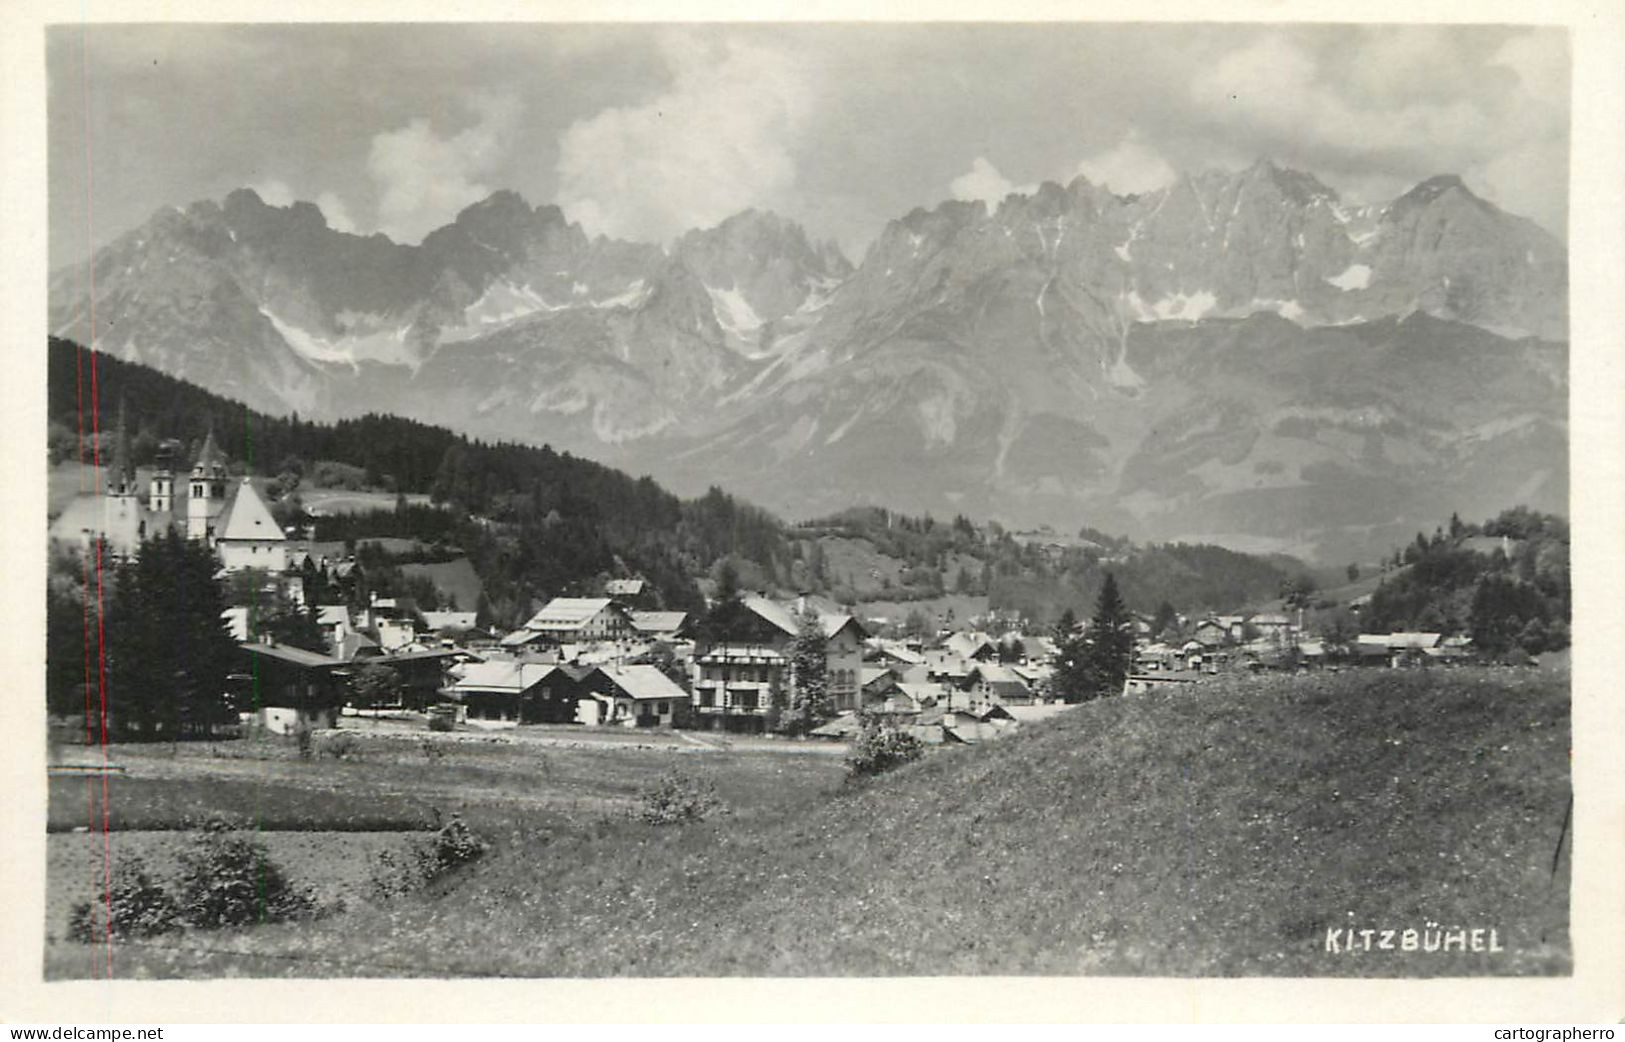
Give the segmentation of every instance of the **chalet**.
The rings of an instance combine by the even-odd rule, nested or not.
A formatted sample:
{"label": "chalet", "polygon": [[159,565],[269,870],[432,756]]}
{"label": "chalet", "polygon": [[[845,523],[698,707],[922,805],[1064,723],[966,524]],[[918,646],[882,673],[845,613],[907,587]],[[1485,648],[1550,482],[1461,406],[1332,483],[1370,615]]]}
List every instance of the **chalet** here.
{"label": "chalet", "polygon": [[687,693],[654,665],[597,666],[580,681],[588,697],[579,698],[576,720],[589,725],[614,724],[629,727],[672,726],[679,703],[687,701]]}
{"label": "chalet", "polygon": [[1374,659],[1376,649],[1380,648],[1385,652],[1390,666],[1397,667],[1404,665],[1421,664],[1429,659],[1427,652],[1440,646],[1443,634],[1422,632],[1395,632],[1387,634],[1360,634],[1357,639],[1357,648],[1361,650],[1362,654]]}
{"label": "chalet", "polygon": [[896,691],[899,683],[897,675],[888,668],[871,665],[864,665],[859,670],[862,705],[866,707],[878,700],[883,700],[890,693]]}
{"label": "chalet", "polygon": [[998,656],[998,644],[986,634],[978,632],[958,632],[949,637],[942,646],[947,650],[965,661],[984,662],[995,660]]}
{"label": "chalet", "polygon": [[1192,636],[1196,642],[1208,648],[1219,647],[1231,640],[1231,629],[1219,619],[1209,618],[1198,623],[1194,629]]}
{"label": "chalet", "polygon": [[579,701],[587,692],[579,673],[559,664],[513,660],[493,660],[468,665],[458,679],[444,690],[452,699],[466,706],[468,721],[476,726],[492,727],[515,726],[521,723],[568,723],[576,721]]}
{"label": "chalet", "polygon": [[449,648],[398,652],[369,660],[394,670],[398,677],[397,698],[394,704],[409,710],[424,711],[439,700],[439,693],[445,688],[447,667],[453,662],[456,653]]}
{"label": "chalet", "polygon": [[995,663],[980,663],[972,668],[967,679],[968,689],[979,703],[990,705],[1013,704],[1031,704],[1034,700],[1032,690],[1012,668]]}
{"label": "chalet", "polygon": [[1157,670],[1159,671],[1131,673],[1126,679],[1124,693],[1144,693],[1159,689],[1167,689],[1180,690],[1203,679],[1205,675],[1199,671],[1187,670]]}
{"label": "chalet", "polygon": [[917,665],[924,662],[924,654],[900,642],[878,638],[871,638],[865,642],[866,650],[864,654],[865,661],[882,666],[900,665],[905,666]]}
{"label": "chalet", "polygon": [[341,678],[336,674],[343,663],[334,658],[295,647],[262,643],[241,643],[242,671],[238,675],[243,685],[236,696],[242,719],[276,733],[288,733],[303,728],[326,728],[334,725],[344,694]]}
{"label": "chalet", "polygon": [[631,625],[634,632],[640,639],[672,641],[679,639],[686,629],[688,618],[688,613],[677,611],[633,611],[631,615]]}
{"label": "chalet", "polygon": [[558,643],[600,641],[620,641],[632,635],[633,629],[630,612],[613,598],[570,598],[560,597],[552,600],[527,622],[523,628]]}

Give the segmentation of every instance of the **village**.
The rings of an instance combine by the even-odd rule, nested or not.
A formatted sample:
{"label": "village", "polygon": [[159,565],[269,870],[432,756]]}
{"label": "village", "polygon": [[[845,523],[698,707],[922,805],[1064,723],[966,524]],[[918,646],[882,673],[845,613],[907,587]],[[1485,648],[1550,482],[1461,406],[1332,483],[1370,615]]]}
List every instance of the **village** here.
{"label": "village", "polygon": [[[408,596],[357,596],[366,571],[342,543],[322,543],[279,525],[257,479],[233,475],[212,433],[189,468],[179,459],[180,443],[164,443],[143,484],[116,447],[105,494],[82,496],[52,524],[52,538],[87,549],[98,538],[115,558],[135,555],[144,540],[169,529],[211,549],[234,601],[223,616],[239,652],[229,694],[241,727],[272,734],[381,724],[428,730],[499,731],[531,725],[578,725],[584,728],[658,728],[754,734],[777,732],[788,692],[797,685],[798,641],[821,663],[822,712],[797,733],[814,739],[849,740],[867,724],[896,728],[929,746],[975,744],[1060,712],[1077,700],[1054,685],[1056,661],[1073,638],[1087,637],[1090,620],[1046,628],[998,615],[911,635],[889,617],[865,617],[810,592],[780,599],[744,590],[731,593],[732,610],[701,615],[653,608],[643,578],[608,578],[594,596],[554,597],[511,632],[482,627],[474,610],[423,610]],[[1271,611],[1162,618],[1130,613],[1132,650],[1119,694],[1188,687],[1225,674],[1454,665],[1472,658],[1471,638],[1437,631],[1325,636],[1306,629],[1299,617]],[[282,604],[315,620],[321,648],[281,642],[256,620],[261,604]]]}

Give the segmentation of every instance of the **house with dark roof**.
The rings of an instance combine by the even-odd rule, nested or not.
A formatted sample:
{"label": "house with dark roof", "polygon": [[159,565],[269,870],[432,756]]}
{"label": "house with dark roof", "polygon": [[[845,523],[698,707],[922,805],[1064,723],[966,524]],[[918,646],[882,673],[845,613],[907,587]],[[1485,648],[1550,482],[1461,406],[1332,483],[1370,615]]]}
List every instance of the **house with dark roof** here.
{"label": "house with dark roof", "polygon": [[582,682],[586,672],[557,664],[509,659],[468,664],[458,679],[443,690],[450,698],[466,707],[467,721],[476,726],[492,727],[515,726],[522,723],[569,723],[577,721],[578,701],[588,693]]}
{"label": "house with dark roof", "polygon": [[345,665],[338,659],[292,646],[248,642],[239,644],[241,660],[234,697],[243,721],[276,733],[286,734],[302,728],[325,728],[334,726],[345,697],[344,682],[338,671]]}

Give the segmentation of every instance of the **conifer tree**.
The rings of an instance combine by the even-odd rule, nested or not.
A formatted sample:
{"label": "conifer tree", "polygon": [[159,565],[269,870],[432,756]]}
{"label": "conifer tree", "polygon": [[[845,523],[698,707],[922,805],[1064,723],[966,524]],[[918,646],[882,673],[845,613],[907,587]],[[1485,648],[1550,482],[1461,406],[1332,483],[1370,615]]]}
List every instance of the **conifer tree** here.
{"label": "conifer tree", "polygon": [[1128,674],[1133,646],[1133,636],[1129,612],[1119,593],[1113,574],[1107,571],[1087,635],[1087,646],[1084,697],[1089,699],[1121,693]]}
{"label": "conifer tree", "polygon": [[237,651],[222,615],[225,607],[223,591],[215,579],[215,558],[205,546],[171,530],[143,542],[136,557],[118,568],[106,623],[109,677],[109,711],[121,726],[135,725],[146,735],[161,733],[165,738],[225,721],[231,716],[226,687]]}

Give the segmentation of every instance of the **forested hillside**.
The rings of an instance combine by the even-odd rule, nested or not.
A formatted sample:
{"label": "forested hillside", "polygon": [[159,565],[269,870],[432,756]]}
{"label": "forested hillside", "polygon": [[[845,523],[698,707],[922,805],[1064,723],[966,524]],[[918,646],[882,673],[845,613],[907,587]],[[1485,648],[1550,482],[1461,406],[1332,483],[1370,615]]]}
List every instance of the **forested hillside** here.
{"label": "forested hillside", "polygon": [[[903,516],[880,507],[857,507],[820,520],[791,525],[716,488],[695,499],[682,500],[652,481],[542,446],[482,442],[436,427],[388,415],[369,415],[328,424],[260,413],[158,372],[52,338],[49,347],[50,450],[53,462],[76,459],[91,444],[78,433],[98,427],[89,411],[93,386],[105,439],[123,414],[135,465],[147,465],[163,439],[180,439],[184,462],[211,430],[237,469],[267,478],[284,523],[302,521],[301,490],[335,486],[429,495],[429,507],[400,501],[393,511],[316,517],[316,537],[351,542],[404,537],[432,545],[435,560],[466,553],[484,584],[487,602],[479,606],[496,624],[515,624],[550,596],[594,593],[606,576],[641,575],[655,588],[650,603],[684,611],[697,608],[722,562],[730,559],[746,585],[779,592],[817,591],[847,604],[879,596],[908,601],[958,592],[987,598],[989,608],[1048,624],[1065,610],[1086,611],[1110,569],[1131,608],[1149,613],[1166,603],[1183,612],[1232,608],[1269,598],[1300,565],[1289,559],[1261,558],[1210,545],[1140,545],[1084,527],[1077,538],[1053,542],[1007,531],[995,521]],[[837,546],[857,547],[887,567],[856,575],[827,567],[826,558]]]}

